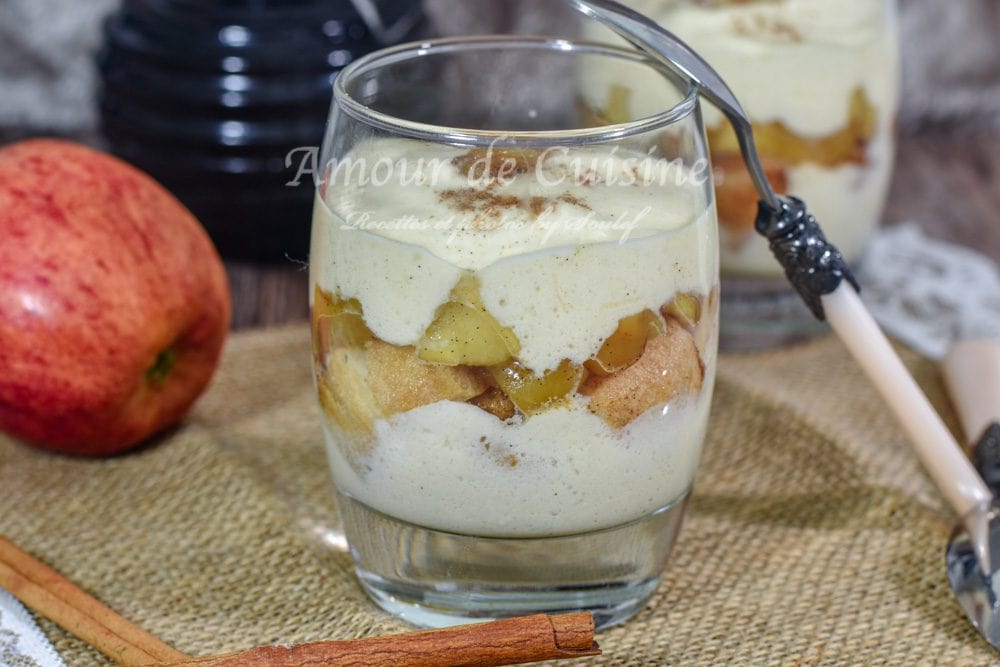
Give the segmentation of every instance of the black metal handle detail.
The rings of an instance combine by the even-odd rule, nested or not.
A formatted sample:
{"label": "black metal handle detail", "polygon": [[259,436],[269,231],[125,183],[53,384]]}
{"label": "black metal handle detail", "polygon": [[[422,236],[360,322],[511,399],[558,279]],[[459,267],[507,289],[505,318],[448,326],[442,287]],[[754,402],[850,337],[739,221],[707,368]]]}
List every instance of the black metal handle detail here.
{"label": "black metal handle detail", "polygon": [[995,495],[1000,497],[1000,422],[994,422],[989,425],[975,445],[972,454],[972,461],[979,473]]}
{"label": "black metal handle detail", "polygon": [[765,202],[760,202],[755,226],[757,231],[767,239],[773,254],[782,265],[789,280],[815,316],[821,320],[826,320],[820,297],[836,290],[845,278],[859,293],[860,287],[839,250],[827,240],[815,217],[806,210],[805,203],[796,197],[778,197],[782,204],[781,209],[777,211]]}

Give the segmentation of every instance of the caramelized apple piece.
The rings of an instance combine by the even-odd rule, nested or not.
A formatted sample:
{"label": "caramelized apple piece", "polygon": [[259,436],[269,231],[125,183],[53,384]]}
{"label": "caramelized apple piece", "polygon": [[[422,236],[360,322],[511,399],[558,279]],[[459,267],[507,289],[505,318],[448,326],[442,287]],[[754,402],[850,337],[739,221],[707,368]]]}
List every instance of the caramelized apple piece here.
{"label": "caramelized apple piece", "polygon": [[514,357],[520,351],[520,345],[512,330],[501,326],[485,308],[479,295],[477,282],[474,276],[466,275],[461,279],[453,290],[449,301],[439,307],[435,318],[417,345],[418,356],[425,361],[454,366],[459,365],[486,366],[498,364]]}
{"label": "caramelized apple piece", "polygon": [[581,97],[578,97],[576,105],[577,107],[577,114],[580,120],[581,127],[596,127],[608,124],[603,112],[589,105],[587,101]]}
{"label": "caramelized apple piece", "polygon": [[485,310],[479,292],[479,285],[478,278],[470,274],[463,274],[451,292],[451,300],[455,302],[474,307],[480,308]]}
{"label": "caramelized apple piece", "polygon": [[477,309],[453,302],[447,302],[438,309],[436,318],[424,334],[417,347],[419,357],[426,361],[450,365],[488,365],[498,363],[510,357],[510,353],[504,342],[490,322],[488,315]]}
{"label": "caramelized apple piece", "polygon": [[495,416],[501,420],[505,420],[509,419],[515,415],[515,405],[498,387],[492,387],[482,394],[469,400],[468,402]]}
{"label": "caramelized apple piece", "polygon": [[700,324],[702,313],[702,301],[697,295],[686,293],[677,293],[670,303],[660,309],[664,318],[672,317],[689,331],[693,331]]}
{"label": "caramelized apple piece", "polygon": [[629,122],[631,119],[630,107],[631,93],[630,89],[620,84],[613,84],[609,86],[608,95],[607,106],[605,110],[605,115],[609,124],[620,124]]}
{"label": "caramelized apple piece", "polygon": [[320,327],[320,322],[335,311],[334,300],[331,294],[316,285],[314,289],[314,297],[311,312],[311,325],[314,354],[318,362],[322,360],[330,348],[330,342],[325,327]]}
{"label": "caramelized apple piece", "polygon": [[361,304],[355,299],[341,300],[316,286],[314,293],[314,302],[312,311],[314,350],[318,356],[338,347],[358,347],[373,339],[373,335],[364,322]]}
{"label": "caramelized apple piece", "polygon": [[531,370],[526,368],[519,362],[515,360],[506,364],[494,366],[489,369],[492,378],[506,395],[523,414],[532,415],[562,399],[575,390],[582,378],[583,369],[565,360],[555,369],[539,377]]}
{"label": "caramelized apple piece", "polygon": [[375,337],[365,323],[360,313],[345,312],[320,321],[319,326],[325,337],[333,347],[358,347],[371,340]]}
{"label": "caramelized apple piece", "polygon": [[652,407],[666,403],[680,396],[697,393],[701,390],[704,374],[704,368],[692,334],[675,322],[669,320],[666,332],[649,340],[641,357],[628,368],[604,377],[593,375],[589,376],[580,388],[580,393],[590,396],[589,409],[614,428],[621,428]]}
{"label": "caramelized apple piece", "polygon": [[717,286],[712,289],[707,297],[702,300],[701,313],[701,321],[693,332],[694,339],[699,351],[704,355],[717,332],[719,315],[719,287]]}
{"label": "caramelized apple piece", "polygon": [[366,347],[368,355],[367,384],[380,411],[387,416],[443,400],[466,401],[485,392],[490,385],[483,371],[471,368],[440,365],[426,362],[420,359],[412,346],[395,346],[376,339],[370,342]]}
{"label": "caramelized apple piece", "polygon": [[323,289],[317,284],[314,288],[312,312],[313,321],[322,316],[332,314],[338,311],[337,302],[331,293]]}
{"label": "caramelized apple piece", "polygon": [[[773,158],[786,168],[809,162],[827,168],[849,163],[864,164],[867,158],[867,147],[877,128],[877,111],[867,98],[862,88],[858,87],[853,92],[848,104],[849,117],[846,126],[834,133],[820,137],[803,137],[793,132],[780,122],[754,123],[754,135],[758,152],[764,157]],[[740,151],[736,136],[729,123],[724,122],[708,130],[707,134],[713,157],[716,161],[722,155],[738,155]]]}
{"label": "caramelized apple piece", "polygon": [[[716,186],[715,191],[719,222],[729,233],[728,241],[735,247],[739,247],[748,237],[752,236],[758,211],[759,197],[741,156],[737,154],[723,153],[713,157],[713,163],[716,173]],[[777,193],[785,193],[788,189],[788,177],[779,162],[771,158],[761,157],[761,164],[769,181]]]}
{"label": "caramelized apple piece", "polygon": [[638,314],[621,319],[618,328],[604,343],[594,358],[585,362],[586,369],[595,375],[605,376],[627,367],[634,363],[642,354],[648,338],[665,332],[663,321],[654,313],[648,309]]}

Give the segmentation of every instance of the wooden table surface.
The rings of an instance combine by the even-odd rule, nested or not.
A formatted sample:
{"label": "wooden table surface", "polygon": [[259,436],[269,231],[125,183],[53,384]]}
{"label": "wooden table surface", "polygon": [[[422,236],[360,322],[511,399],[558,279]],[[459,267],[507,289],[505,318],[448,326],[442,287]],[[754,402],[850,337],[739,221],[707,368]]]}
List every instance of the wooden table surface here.
{"label": "wooden table surface", "polygon": [[[907,220],[917,222],[931,236],[971,246],[1000,261],[1000,136],[961,134],[949,129],[933,129],[901,138],[890,198],[884,218],[888,225]],[[231,262],[227,264],[233,290],[235,328],[271,325],[307,319],[307,273],[301,265],[258,266]]]}

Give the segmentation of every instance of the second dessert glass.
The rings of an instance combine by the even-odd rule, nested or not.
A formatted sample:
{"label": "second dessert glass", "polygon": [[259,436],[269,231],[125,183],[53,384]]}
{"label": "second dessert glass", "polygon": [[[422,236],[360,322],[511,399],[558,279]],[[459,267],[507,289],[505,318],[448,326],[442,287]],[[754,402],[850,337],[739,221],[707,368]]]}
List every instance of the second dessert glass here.
{"label": "second dessert glass", "polygon": [[[756,144],[769,180],[776,190],[805,199],[828,236],[852,264],[858,261],[882,214],[892,172],[899,75],[898,34],[896,0],[627,0],[625,4],[661,23],[704,57],[727,81],[753,121]],[[721,233],[722,303],[722,345],[728,349],[766,347],[827,330],[809,314],[789,285],[765,240],[754,232],[758,196],[746,170],[730,123],[715,109],[705,108],[707,132],[717,181],[716,190]],[[623,83],[622,73],[613,68],[591,73],[591,94],[612,121],[622,114],[650,112],[657,102],[646,99],[640,82]],[[592,20],[584,27],[587,36],[614,43],[623,41]]]}
{"label": "second dessert glass", "polygon": [[[361,583],[378,605],[420,626],[436,626],[537,612],[592,610],[599,628],[623,620],[639,609],[656,587],[679,528],[702,447],[714,381],[718,327],[718,236],[706,142],[696,92],[646,57],[633,51],[556,39],[479,37],[405,45],[361,59],[338,77],[320,164],[312,234],[311,271],[315,376],[329,458],[346,534]],[[583,92],[588,73],[609,63],[643,83],[642,97],[655,100],[656,112],[605,125]]]}

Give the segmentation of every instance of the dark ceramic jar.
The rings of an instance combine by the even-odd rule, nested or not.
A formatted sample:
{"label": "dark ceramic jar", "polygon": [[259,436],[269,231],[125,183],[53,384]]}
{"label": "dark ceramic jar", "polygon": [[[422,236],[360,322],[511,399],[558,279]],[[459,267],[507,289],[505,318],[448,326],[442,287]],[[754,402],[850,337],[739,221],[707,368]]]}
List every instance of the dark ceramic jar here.
{"label": "dark ceramic jar", "polygon": [[330,102],[332,81],[339,70],[362,54],[415,35],[422,20],[419,2],[412,0],[126,0],[105,24],[104,45],[97,58],[102,82],[99,97],[102,132],[112,152],[150,173],[177,195],[202,221],[225,257],[255,261],[306,260],[313,187],[311,177],[300,177],[298,186],[291,186],[310,147],[319,147]]}

